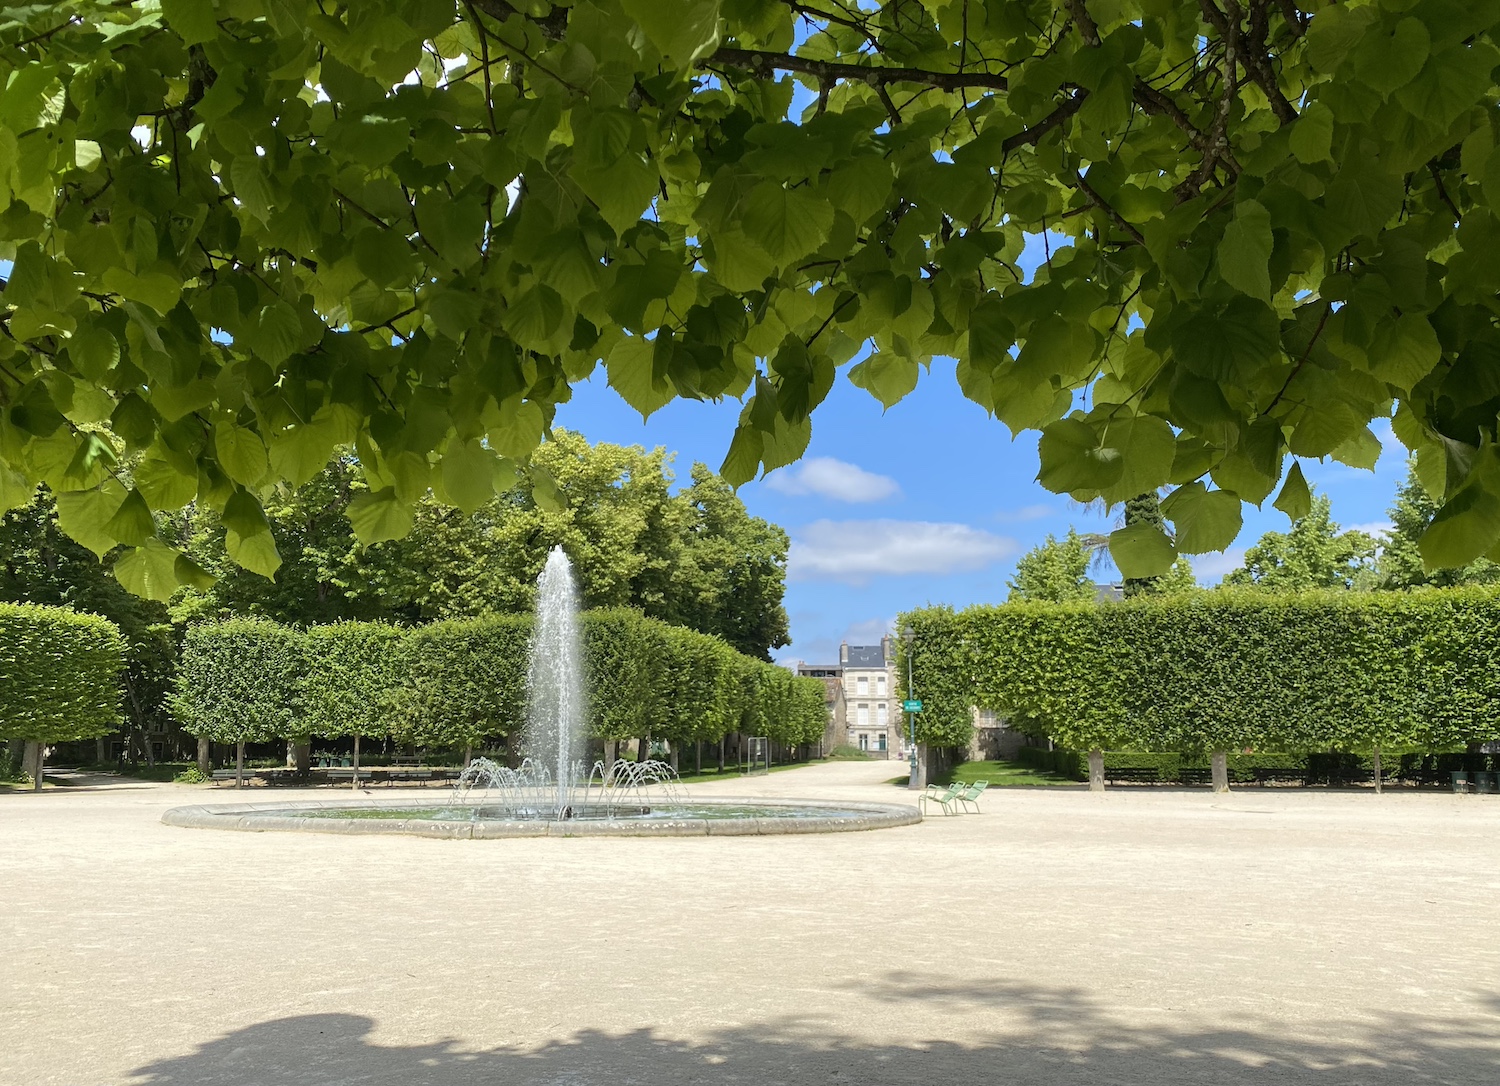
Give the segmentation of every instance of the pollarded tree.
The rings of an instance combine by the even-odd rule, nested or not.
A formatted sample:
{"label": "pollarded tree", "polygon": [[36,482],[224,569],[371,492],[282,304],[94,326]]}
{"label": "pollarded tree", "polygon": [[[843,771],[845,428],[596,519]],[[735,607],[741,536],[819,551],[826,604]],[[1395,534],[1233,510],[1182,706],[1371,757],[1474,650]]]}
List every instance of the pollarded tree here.
{"label": "pollarded tree", "polygon": [[46,749],[48,743],[91,738],[116,730],[120,722],[120,680],[125,644],[114,624],[97,615],[79,614],[65,608],[27,604],[0,603],[0,740],[25,742],[23,768],[32,775],[34,788],[41,790]]}
{"label": "pollarded tree", "polygon": [[[363,543],[404,536],[419,498],[484,491],[507,460],[527,460],[575,383],[596,371],[645,415],[676,397],[748,396],[721,472],[734,484],[799,457],[839,368],[887,405],[908,394],[933,356],[955,356],[961,388],[1013,430],[1040,430],[1040,480],[1054,491],[1112,504],[1164,487],[1173,536],[1133,524],[1114,533],[1110,551],[1127,578],[1158,575],[1178,552],[1222,549],[1238,530],[1240,503],[1275,499],[1295,519],[1310,508],[1297,457],[1370,466],[1380,447],[1368,424],[1386,413],[1409,449],[1447,449],[1442,506],[1421,540],[1424,564],[1460,567],[1500,543],[1500,389],[1484,377],[1500,344],[1493,251],[1500,240],[1494,4],[1046,0],[1006,3],[551,0],[163,0],[159,7],[70,0],[9,8],[0,19],[0,257],[13,257],[0,311],[0,507],[22,502],[39,479],[67,498],[79,529],[143,551],[138,561],[172,573],[150,514],[195,500],[220,512],[230,559],[267,575],[280,561],[262,504],[273,482],[309,480],[341,443],[355,442],[368,488],[348,508]],[[105,429],[143,460],[129,488],[110,475],[116,449]],[[1034,276],[1016,266],[1027,247],[1046,256]]]}

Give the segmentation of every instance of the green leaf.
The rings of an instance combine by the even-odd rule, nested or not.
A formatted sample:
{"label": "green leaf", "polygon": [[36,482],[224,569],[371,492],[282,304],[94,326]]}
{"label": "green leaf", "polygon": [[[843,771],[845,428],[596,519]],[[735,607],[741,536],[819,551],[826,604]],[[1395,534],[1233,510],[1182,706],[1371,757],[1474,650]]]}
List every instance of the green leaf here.
{"label": "green leaf", "polygon": [[184,555],[179,554],[174,563],[174,575],[180,585],[193,587],[205,592],[210,590],[216,582],[215,578],[195,562]]}
{"label": "green leaf", "polygon": [[32,484],[20,473],[0,462],[0,514],[29,503],[33,497],[36,487]]}
{"label": "green leaf", "polygon": [[101,279],[105,287],[127,299],[147,305],[159,315],[164,315],[172,310],[181,295],[182,281],[163,272],[151,271],[136,275],[122,267],[116,266],[107,269]]}
{"label": "green leaf", "polygon": [[622,0],[622,6],[628,15],[635,20],[652,44],[664,55],[685,66],[712,51],[719,41],[719,0]]}
{"label": "green leaf", "polygon": [[104,530],[120,542],[133,547],[143,547],[155,534],[155,524],[150,508],[138,489],[132,489],[111,518],[104,526]]}
{"label": "green leaf", "polygon": [[1446,130],[1465,112],[1479,103],[1491,86],[1491,72],[1500,61],[1500,53],[1490,42],[1476,41],[1465,45],[1455,45],[1431,55],[1417,77],[1397,92],[1396,99],[1413,114],[1424,119],[1437,130]]}
{"label": "green leaf", "polygon": [[1299,463],[1294,462],[1288,471],[1280,493],[1273,502],[1273,506],[1285,514],[1293,523],[1308,515],[1311,509],[1312,499],[1311,492]]}
{"label": "green leaf", "polygon": [[272,472],[297,487],[303,485],[317,475],[328,462],[338,444],[338,436],[333,427],[320,422],[297,424],[272,436],[269,449],[269,461]]}
{"label": "green leaf", "polygon": [[1261,204],[1253,200],[1245,200],[1237,205],[1235,218],[1226,228],[1217,252],[1220,274],[1230,286],[1262,301],[1269,302],[1271,293],[1269,266],[1273,245],[1270,214]]}
{"label": "green leaf", "polygon": [[655,379],[653,360],[655,343],[640,336],[625,336],[613,347],[606,361],[608,384],[633,408],[642,414],[643,420],[675,398],[676,394],[669,381]]}
{"label": "green leaf", "polygon": [[1327,191],[1324,205],[1350,236],[1378,234],[1400,210],[1404,192],[1402,181],[1396,176],[1374,164],[1345,165]]}
{"label": "green leaf", "polygon": [[281,559],[270,529],[266,529],[244,536],[232,530],[226,530],[225,539],[226,552],[231,560],[241,567],[269,579],[274,577],[281,564]]}
{"label": "green leaf", "polygon": [[566,496],[552,474],[542,466],[534,463],[528,469],[532,496],[538,507],[548,513],[562,513],[569,507]]}
{"label": "green leaf", "polygon": [[398,498],[393,487],[387,487],[379,491],[360,495],[351,502],[347,511],[348,518],[359,541],[366,546],[385,541],[401,539],[411,530],[413,518],[410,506]]}
{"label": "green leaf", "polygon": [[1166,534],[1152,524],[1142,522],[1113,531],[1110,535],[1108,543],[1110,554],[1123,577],[1130,579],[1140,579],[1160,576],[1168,572],[1177,556],[1176,548]]}
{"label": "green leaf", "polygon": [[1365,470],[1373,470],[1383,450],[1381,443],[1369,429],[1362,427],[1352,436],[1333,449],[1330,455],[1336,460],[1352,467]]}
{"label": "green leaf", "polygon": [[883,158],[865,154],[835,169],[828,177],[828,192],[835,208],[845,211],[858,224],[863,224],[876,212],[885,207],[891,191],[893,181],[890,164]]}
{"label": "green leaf", "polygon": [[763,433],[747,421],[750,408],[748,404],[733,435],[725,457],[719,469],[719,474],[734,487],[738,487],[754,479],[759,471],[764,438]]}
{"label": "green leaf", "polygon": [[1314,164],[1331,159],[1334,118],[1331,110],[1323,103],[1314,100],[1306,106],[1292,126],[1289,142],[1291,151],[1297,160],[1305,164]]}
{"label": "green leaf", "polygon": [[214,427],[214,442],[216,454],[220,465],[231,479],[246,486],[255,486],[265,477],[269,467],[266,449],[258,434],[251,430],[232,424],[220,423]]}
{"label": "green leaf", "polygon": [[1176,439],[1171,427],[1165,420],[1151,415],[1140,415],[1113,420],[1109,423],[1103,442],[1104,448],[1116,450],[1122,469],[1120,476],[1114,483],[1102,488],[1102,495],[1107,502],[1123,501],[1141,494],[1153,492],[1168,482],[1176,450]]}
{"label": "green leaf", "polygon": [[920,366],[914,361],[901,357],[890,351],[875,351],[864,361],[851,368],[848,374],[849,380],[875,397],[887,409],[902,399],[916,387]]}
{"label": "green leaf", "polygon": [[494,481],[498,461],[493,453],[476,440],[462,441],[454,437],[449,442],[441,464],[441,477],[444,490],[449,501],[467,514],[472,514],[495,496]]}
{"label": "green leaf", "polygon": [[1098,433],[1089,425],[1080,419],[1062,419],[1047,425],[1043,430],[1038,445],[1040,465],[1037,481],[1055,493],[1083,493],[1091,496],[1111,486],[1119,480],[1124,469],[1118,448],[1100,448]]}
{"label": "green leaf", "polygon": [[1237,495],[1223,490],[1210,491],[1199,481],[1178,488],[1161,503],[1161,511],[1174,525],[1177,551],[1182,554],[1199,554],[1226,550],[1238,535],[1243,523],[1242,503]]}
{"label": "green leaf", "polygon": [[113,335],[104,328],[94,327],[81,332],[68,340],[68,353],[81,376],[92,381],[98,381],[116,365],[120,356],[119,344]]}
{"label": "green leaf", "polygon": [[754,189],[744,205],[741,221],[744,231],[780,264],[786,264],[803,256],[822,245],[827,238],[833,222],[833,209],[828,202],[801,189],[786,189],[776,181],[764,181]]}
{"label": "green leaf", "polygon": [[544,284],[536,284],[520,295],[507,311],[502,321],[503,326],[523,348],[549,354],[555,347],[554,338],[561,328],[565,307],[558,293]]}
{"label": "green leaf", "polygon": [[1355,70],[1361,80],[1383,94],[1387,94],[1411,81],[1422,68],[1427,59],[1431,42],[1427,27],[1416,17],[1408,17],[1401,20],[1389,31],[1374,29],[1367,31],[1355,52]]}
{"label": "green leaf", "polygon": [[303,330],[297,311],[287,302],[279,300],[261,309],[254,329],[249,338],[250,349],[267,363],[274,367],[286,361],[302,344]]}
{"label": "green leaf", "polygon": [[58,513],[58,525],[68,536],[101,558],[117,545],[117,540],[107,527],[126,498],[125,488],[110,478],[94,489],[61,493],[55,496]]}
{"label": "green leaf", "polygon": [[1370,348],[1370,368],[1375,377],[1405,391],[1412,389],[1436,367],[1441,359],[1442,349],[1434,329],[1425,316],[1418,313],[1405,313],[1391,322],[1383,324]]}
{"label": "green leaf", "polygon": [[152,538],[122,554],[115,562],[113,572],[120,584],[133,594],[142,598],[168,602],[179,587],[176,571],[177,563],[185,558],[178,551],[156,539]]}
{"label": "green leaf", "polygon": [[1429,572],[1447,568],[1461,568],[1487,552],[1500,540],[1500,497],[1486,485],[1485,473],[1477,471],[1440,509],[1417,542],[1425,569]]}
{"label": "green leaf", "polygon": [[251,155],[239,155],[232,164],[230,174],[233,183],[235,196],[251,216],[263,222],[269,219],[273,209],[273,197],[259,159]]}
{"label": "green leaf", "polygon": [[216,14],[212,0],[161,0],[161,9],[164,22],[188,45],[200,44],[209,41],[217,35]]}

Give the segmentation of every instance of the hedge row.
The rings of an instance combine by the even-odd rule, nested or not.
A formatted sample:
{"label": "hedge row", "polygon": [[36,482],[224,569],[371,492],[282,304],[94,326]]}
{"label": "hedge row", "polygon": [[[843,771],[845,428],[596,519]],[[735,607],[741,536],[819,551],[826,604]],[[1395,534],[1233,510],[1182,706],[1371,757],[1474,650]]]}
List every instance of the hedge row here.
{"label": "hedge row", "polygon": [[1074,750],[1100,749],[1200,753],[1215,750],[1401,752],[1462,749],[1468,743],[1500,739],[1500,595],[1488,589],[1451,589],[1398,593],[1323,593],[1294,596],[1217,592],[1104,605],[1020,603],[955,611],[932,608],[902,617],[917,630],[913,659],[916,692],[925,704],[919,721],[930,742],[962,743],[968,740],[970,705],[994,709]]}
{"label": "hedge row", "polygon": [[[528,649],[532,626],[530,616],[495,615],[408,628],[355,622],[301,629],[251,618],[192,627],[185,639],[172,710],[190,733],[219,742],[257,742],[279,737],[389,736],[412,745],[460,747],[519,732],[525,723]],[[585,613],[582,620],[589,731],[600,738],[621,740],[645,735],[683,742],[714,739],[733,731],[767,736],[784,745],[815,743],[823,734],[826,718],[822,683],[740,654],[719,639],[621,610]]]}
{"label": "hedge row", "polygon": [[[1245,754],[1231,752],[1226,756],[1231,783],[1294,783],[1308,785],[1338,785],[1368,783],[1374,779],[1374,756],[1332,752],[1297,754]],[[1210,782],[1211,770],[1208,758],[1169,753],[1106,751],[1103,755],[1106,779],[1113,782],[1202,784]],[[1419,784],[1450,784],[1452,772],[1480,773],[1500,771],[1500,755],[1466,753],[1410,754],[1380,760],[1384,780]],[[1088,780],[1087,754],[1080,752],[1027,747],[1019,750],[1016,760],[1025,766],[1082,781]]]}
{"label": "hedge row", "polygon": [[121,721],[121,685],[124,644],[117,627],[106,619],[61,608],[24,604],[0,604],[0,738],[51,743],[91,738],[113,731]]}

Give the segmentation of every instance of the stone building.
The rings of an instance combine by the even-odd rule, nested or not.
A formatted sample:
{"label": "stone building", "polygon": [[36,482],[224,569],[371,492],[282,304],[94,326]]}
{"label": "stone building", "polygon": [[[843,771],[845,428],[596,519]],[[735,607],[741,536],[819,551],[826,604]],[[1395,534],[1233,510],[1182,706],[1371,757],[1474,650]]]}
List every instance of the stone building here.
{"label": "stone building", "polygon": [[886,636],[878,645],[864,646],[842,644],[837,664],[798,664],[796,674],[823,679],[828,689],[829,721],[825,750],[842,745],[854,746],[877,758],[896,758],[903,749],[902,718],[896,684],[894,641]]}

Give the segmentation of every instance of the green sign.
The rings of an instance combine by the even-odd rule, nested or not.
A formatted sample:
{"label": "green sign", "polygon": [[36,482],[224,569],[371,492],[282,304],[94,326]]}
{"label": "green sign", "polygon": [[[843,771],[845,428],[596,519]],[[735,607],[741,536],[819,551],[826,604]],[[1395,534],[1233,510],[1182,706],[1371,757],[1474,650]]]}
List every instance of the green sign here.
{"label": "green sign", "polygon": [[903,702],[903,711],[911,713],[918,713],[922,712],[923,704],[921,700],[916,700],[908,699]]}

